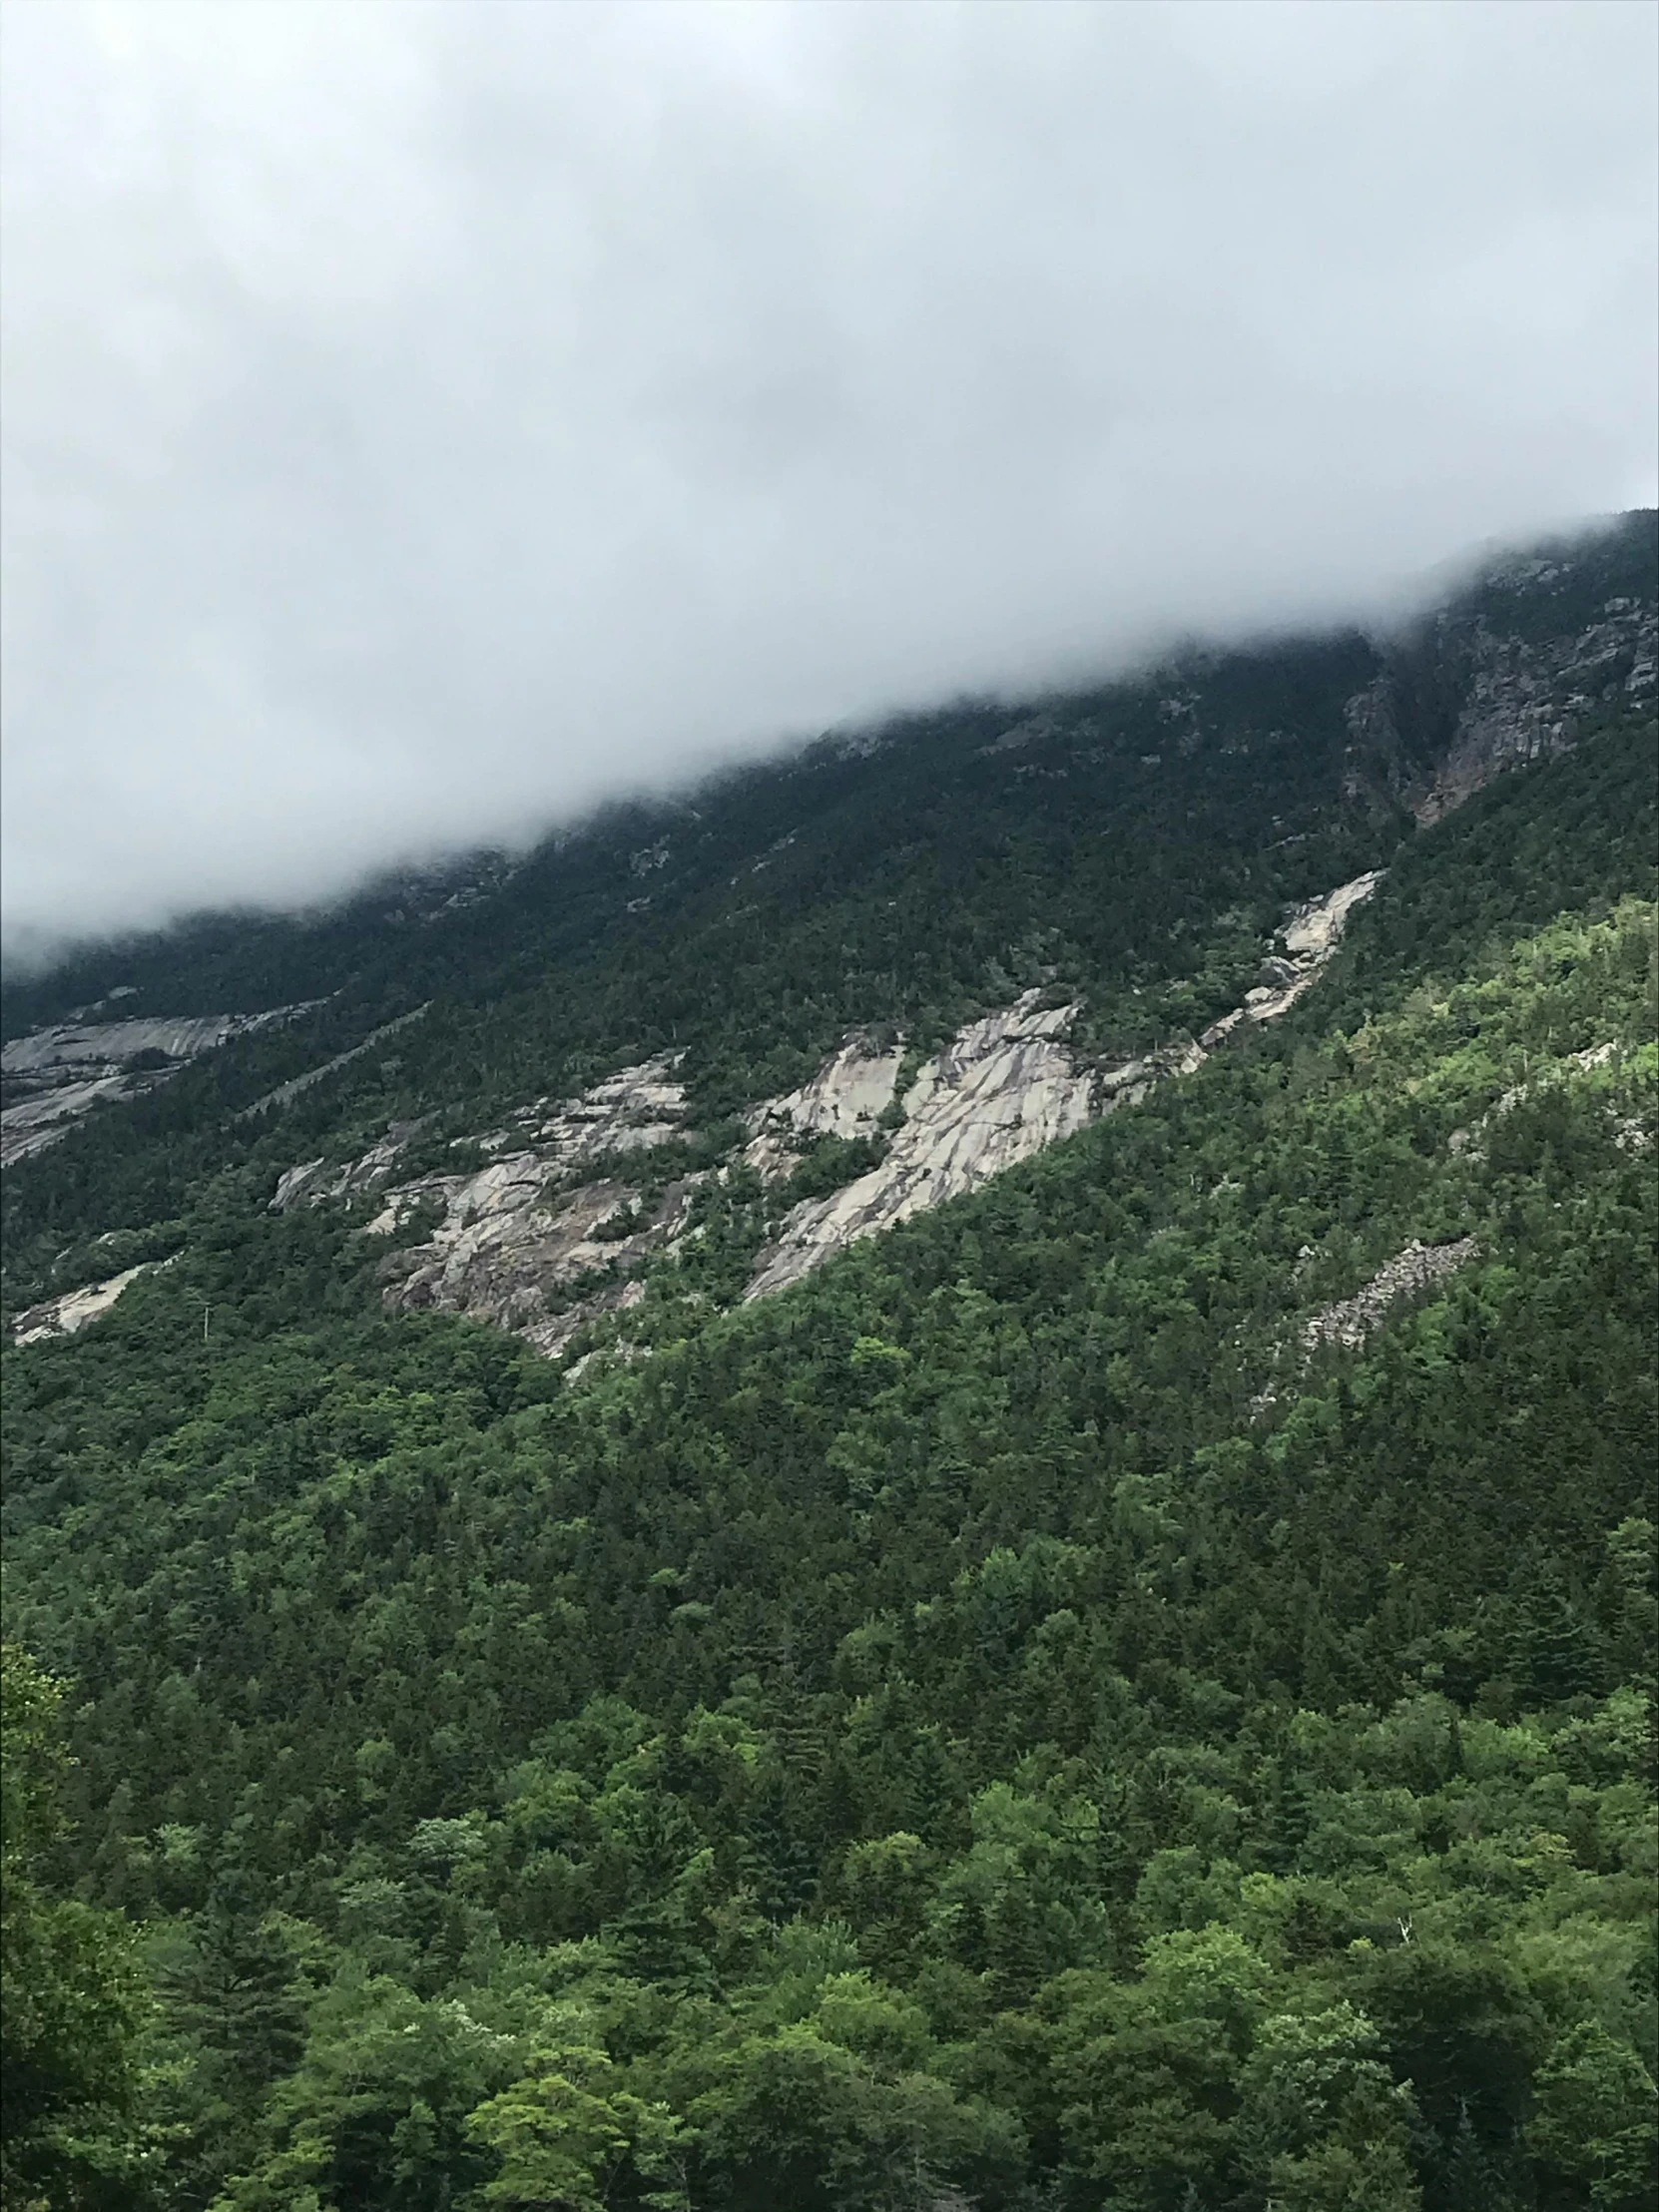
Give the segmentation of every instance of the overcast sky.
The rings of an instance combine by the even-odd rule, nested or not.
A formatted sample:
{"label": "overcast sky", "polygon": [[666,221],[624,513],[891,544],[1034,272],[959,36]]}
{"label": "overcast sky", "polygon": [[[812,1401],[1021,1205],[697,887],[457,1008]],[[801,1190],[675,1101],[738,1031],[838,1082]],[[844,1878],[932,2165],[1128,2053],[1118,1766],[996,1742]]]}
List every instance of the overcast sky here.
{"label": "overcast sky", "polygon": [[1654,498],[1656,12],[1642,0],[1369,0],[733,3],[513,0],[86,4],[7,0],[4,48],[4,915],[9,936],[153,921],[202,902],[306,899],[400,854],[525,833],[606,794],[897,704],[1085,674],[1176,630],[1227,630],[1360,609],[1463,546]]}

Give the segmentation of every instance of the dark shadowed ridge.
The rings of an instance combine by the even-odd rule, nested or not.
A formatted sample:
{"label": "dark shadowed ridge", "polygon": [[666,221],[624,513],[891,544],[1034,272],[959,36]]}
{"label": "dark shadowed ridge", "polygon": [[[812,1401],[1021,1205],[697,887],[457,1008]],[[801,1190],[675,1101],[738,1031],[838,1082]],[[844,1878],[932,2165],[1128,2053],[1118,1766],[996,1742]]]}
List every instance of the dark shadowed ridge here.
{"label": "dark shadowed ridge", "polygon": [[[9,1037],[127,991],[149,1013],[253,1012],[333,991],[366,967],[396,966],[408,940],[511,929],[514,909],[560,897],[560,885],[586,860],[603,868],[614,851],[638,847],[700,808],[718,810],[726,795],[770,791],[787,799],[792,777],[813,761],[901,750],[947,724],[1027,717],[1107,694],[1098,683],[1065,691],[959,700],[932,710],[913,710],[716,773],[711,781],[617,800],[517,847],[432,854],[374,874],[336,901],[296,908],[222,910],[194,913],[168,928],[71,942],[9,944],[0,1007],[0,1032]],[[1655,511],[1642,508],[1513,547],[1488,547],[1448,562],[1410,596],[1422,612],[1393,612],[1369,628],[1372,638],[1409,662],[1413,639],[1432,630],[1437,611],[1564,630],[1587,620],[1613,586],[1651,595],[1659,550]],[[1201,668],[1306,642],[1292,633],[1266,633],[1252,643],[1195,643],[1113,680],[1128,696],[1151,672]],[[1565,563],[1560,581],[1539,588],[1536,570],[1552,561]],[[1425,745],[1444,735],[1430,720]]]}

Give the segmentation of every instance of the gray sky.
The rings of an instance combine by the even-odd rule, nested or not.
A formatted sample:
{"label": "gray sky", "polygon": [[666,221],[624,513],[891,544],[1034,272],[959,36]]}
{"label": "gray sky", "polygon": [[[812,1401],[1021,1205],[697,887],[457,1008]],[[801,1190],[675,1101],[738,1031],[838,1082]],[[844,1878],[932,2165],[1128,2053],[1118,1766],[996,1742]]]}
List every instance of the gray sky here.
{"label": "gray sky", "polygon": [[1641,0],[1367,0],[754,4],[469,0],[465,4],[7,0],[4,63],[4,918],[10,936],[150,921],[203,901],[304,899],[405,852],[524,833],[601,796],[891,705],[1089,673],[1176,629],[1228,629],[1360,609],[1463,546],[1654,498],[1656,12]]}

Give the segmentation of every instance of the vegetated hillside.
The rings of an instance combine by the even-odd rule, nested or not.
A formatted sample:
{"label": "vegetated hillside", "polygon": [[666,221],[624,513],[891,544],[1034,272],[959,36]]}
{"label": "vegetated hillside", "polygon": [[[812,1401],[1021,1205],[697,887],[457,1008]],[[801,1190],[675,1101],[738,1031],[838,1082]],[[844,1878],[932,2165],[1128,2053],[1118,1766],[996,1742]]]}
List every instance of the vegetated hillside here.
{"label": "vegetated hillside", "polygon": [[[310,926],[320,945],[314,972],[296,961],[301,925],[203,923],[196,935],[84,956],[61,985],[31,985],[7,1021],[60,1019],[98,1000],[122,1016],[255,1011],[320,998],[290,1018],[242,1035],[119,1107],[105,1107],[4,1184],[6,1299],[12,1309],[107,1271],[86,1240],[176,1220],[212,1176],[233,1172],[250,1201],[299,1161],[358,1156],[392,1129],[418,1124],[425,1166],[534,1098],[574,1096],[620,1065],[675,1052],[711,1159],[730,1151],[740,1110],[806,1080],[851,1027],[891,1026],[923,1052],[1027,986],[1047,986],[1086,1003],[1078,1046],[1111,1055],[1200,1032],[1253,984],[1285,908],[1389,860],[1417,810],[1433,811],[1437,768],[1463,743],[1462,782],[1652,718],[1657,587],[1654,518],[1637,514],[1584,546],[1497,568],[1399,639],[1287,641],[1250,652],[1191,655],[1144,678],[1019,709],[981,703],[863,738],[826,740],[796,760],[750,770],[677,804],[616,810],[583,832],[553,839],[500,880],[447,877],[387,909],[376,896]],[[282,1085],[338,1062],[278,1112],[246,1113]],[[363,1046],[392,1020],[412,1015],[391,1044]],[[1607,830],[1641,851],[1642,819]]]}
{"label": "vegetated hillside", "polygon": [[[1186,753],[1167,677],[1145,686],[1145,714],[1178,731],[1153,764],[1127,688],[1102,706],[941,718],[882,747],[744,778],[704,811],[729,840],[686,887],[615,824],[583,848],[591,912],[514,878],[341,991],[379,1022],[431,997],[433,1011],[261,1124],[230,1117],[295,1068],[301,1028],[239,1039],[13,1171],[19,1281],[165,1253],[86,1334],[6,1351],[8,1693],[7,2201],[186,2207],[1095,2207],[1629,2208],[1651,2201],[1653,2166],[1654,742],[1640,688],[1591,696],[1581,673],[1612,586],[1599,576],[1569,678],[1587,704],[1544,699],[1527,767],[1411,832],[1508,662],[1483,604],[1388,660],[1358,640],[1219,662],[1204,674]],[[735,1108],[807,1075],[849,1025],[889,1020],[921,1048],[1025,986],[1084,996],[1079,1052],[1114,1053],[1201,1028],[1252,983],[1283,904],[1386,863],[1333,963],[1292,1009],[971,1196],[857,1246],[779,1297],[723,1312],[767,1230],[765,1199],[734,1172],[632,1363],[600,1360],[575,1383],[508,1336],[448,1316],[384,1314],[360,1207],[268,1207],[276,1173],[315,1152],[343,1162],[405,1116],[432,1145],[654,1050],[680,1048],[708,1160]],[[1414,752],[1409,693],[1431,661],[1464,703]],[[63,1834],[47,1836],[52,1723],[40,1668],[63,1680]]]}

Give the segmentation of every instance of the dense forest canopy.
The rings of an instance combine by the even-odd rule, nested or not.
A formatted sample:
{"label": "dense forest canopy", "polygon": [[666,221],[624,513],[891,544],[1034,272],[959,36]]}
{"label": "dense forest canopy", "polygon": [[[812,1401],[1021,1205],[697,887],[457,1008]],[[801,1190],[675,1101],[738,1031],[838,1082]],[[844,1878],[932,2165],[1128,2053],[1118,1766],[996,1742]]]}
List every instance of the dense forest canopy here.
{"label": "dense forest canopy", "polygon": [[[159,1257],[90,1330],[6,1348],[5,2204],[186,2212],[676,2207],[688,2212],[1639,2212],[1655,2187],[1654,1351],[1656,851],[1652,692],[1585,697],[1572,743],[1418,828],[1413,821],[1490,639],[1539,648],[1653,592],[1651,517],[1581,554],[1495,573],[1402,643],[1291,642],[1020,710],[976,704],[624,815],[390,920],[373,899],[321,923],[223,923],[96,953],[13,997],[13,1032],[127,989],[168,1013],[324,1003],[231,1043],[7,1172],[8,1307]],[[968,1197],[849,1250],[780,1297],[732,1304],[769,1225],[767,1197],[730,1168],[703,1228],[576,1382],[509,1336],[450,1315],[383,1312],[362,1206],[270,1209],[277,1173],[417,1121],[429,1148],[655,1049],[679,1050],[709,1161],[750,1102],[806,1074],[852,1024],[885,1024],[920,1047],[1029,987],[1084,999],[1074,1050],[1100,1056],[1202,1029],[1250,984],[1286,905],[1376,866],[1387,872],[1295,1009]],[[422,1017],[271,1114],[245,1112],[275,1085],[421,1005]]]}

